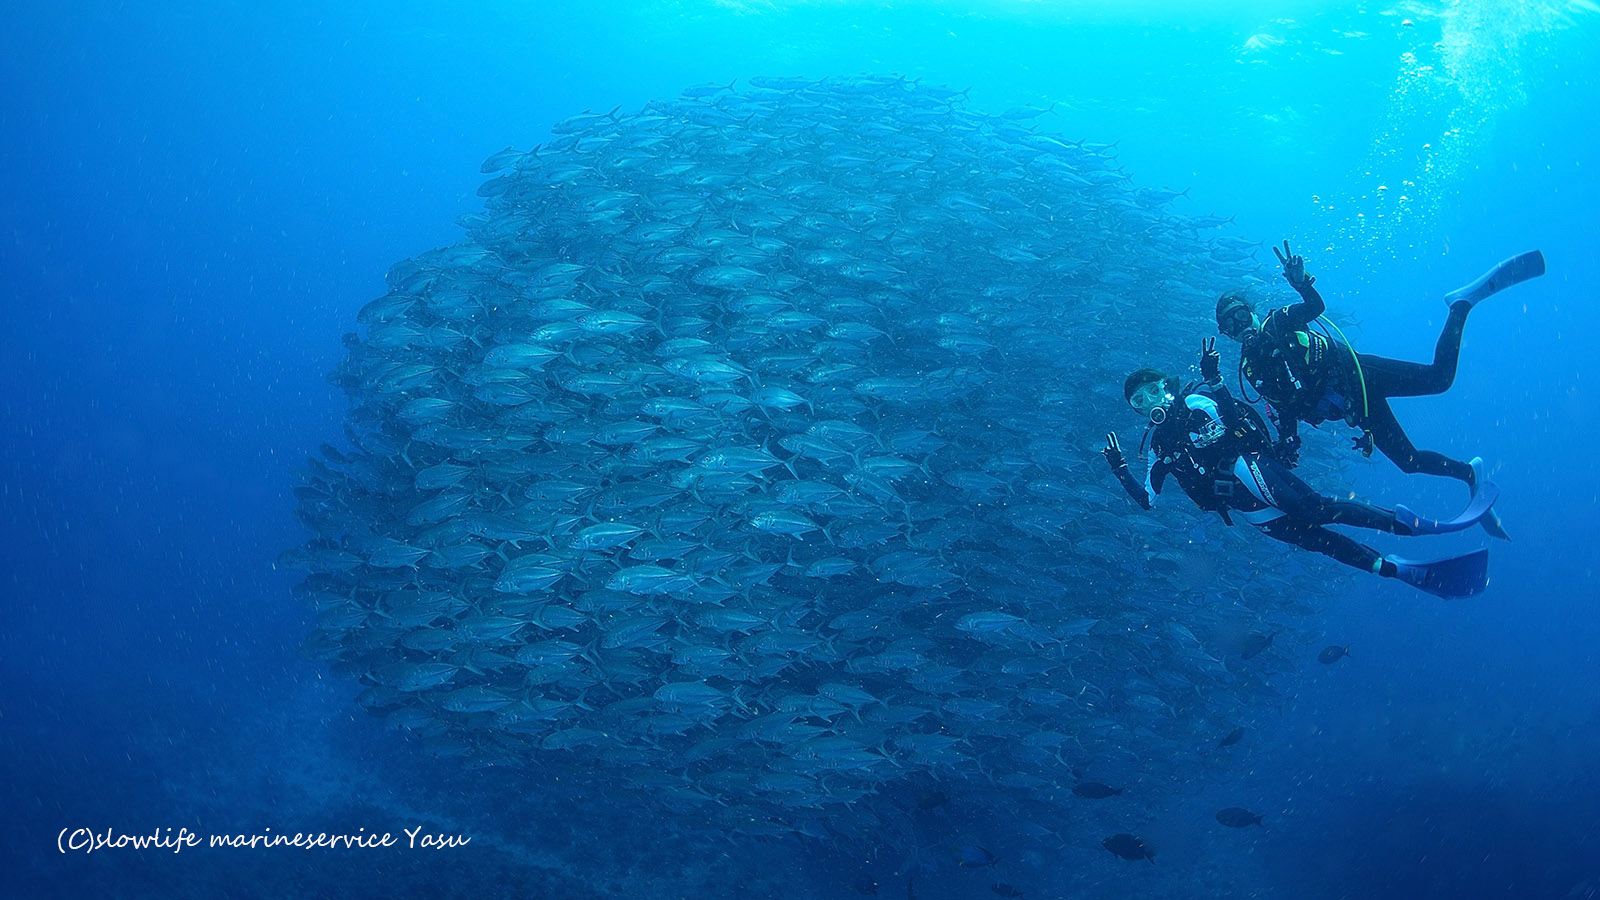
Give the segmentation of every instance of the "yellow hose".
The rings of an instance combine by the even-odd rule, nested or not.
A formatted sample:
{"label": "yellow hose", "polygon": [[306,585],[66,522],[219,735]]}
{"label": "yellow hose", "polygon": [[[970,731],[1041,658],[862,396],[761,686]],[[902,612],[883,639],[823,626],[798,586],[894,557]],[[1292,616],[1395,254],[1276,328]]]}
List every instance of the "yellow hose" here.
{"label": "yellow hose", "polygon": [[1365,420],[1369,417],[1368,394],[1363,372],[1358,357],[1351,344],[1338,326],[1324,316],[1318,316],[1318,320],[1333,328],[1345,344],[1351,356],[1357,372],[1363,399],[1363,430],[1365,430]]}

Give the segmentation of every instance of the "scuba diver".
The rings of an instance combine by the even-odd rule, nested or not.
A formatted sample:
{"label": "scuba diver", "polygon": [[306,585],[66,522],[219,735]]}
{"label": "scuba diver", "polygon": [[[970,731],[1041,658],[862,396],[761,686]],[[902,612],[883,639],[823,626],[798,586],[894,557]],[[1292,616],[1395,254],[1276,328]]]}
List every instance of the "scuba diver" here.
{"label": "scuba diver", "polygon": [[[1505,260],[1476,281],[1445,296],[1449,312],[1436,345],[1432,364],[1418,364],[1354,351],[1346,341],[1311,327],[1324,313],[1326,303],[1313,286],[1316,279],[1305,272],[1303,257],[1293,254],[1286,240],[1281,252],[1274,245],[1285,278],[1302,300],[1260,318],[1247,298],[1232,292],[1220,296],[1214,312],[1220,333],[1240,342],[1240,390],[1247,380],[1268,404],[1279,431],[1278,456],[1289,467],[1295,464],[1300,443],[1296,425],[1302,421],[1314,426],[1339,418],[1363,430],[1353,444],[1369,457],[1375,447],[1405,472],[1441,475],[1463,481],[1475,495],[1485,477],[1482,457],[1464,463],[1434,451],[1418,450],[1400,425],[1388,402],[1390,398],[1441,394],[1454,382],[1465,320],[1477,303],[1501,290],[1544,273],[1546,262],[1538,250]],[[1492,509],[1479,523],[1493,537],[1510,540]]]}
{"label": "scuba diver", "polygon": [[1123,389],[1128,404],[1151,422],[1146,433],[1153,458],[1143,485],[1131,474],[1114,431],[1102,451],[1121,485],[1140,506],[1149,509],[1169,473],[1199,508],[1216,511],[1231,526],[1231,510],[1272,538],[1325,555],[1357,569],[1400,580],[1440,597],[1464,597],[1480,592],[1487,584],[1487,549],[1431,562],[1391,557],[1324,526],[1340,524],[1408,536],[1441,534],[1470,529],[1488,513],[1499,493],[1492,483],[1482,482],[1467,510],[1452,520],[1442,522],[1424,518],[1402,506],[1389,510],[1359,501],[1334,499],[1317,493],[1277,459],[1265,424],[1255,409],[1231,396],[1222,382],[1214,337],[1203,341],[1201,360],[1202,382],[1180,386],[1177,379],[1153,368],[1139,369],[1128,376]]}

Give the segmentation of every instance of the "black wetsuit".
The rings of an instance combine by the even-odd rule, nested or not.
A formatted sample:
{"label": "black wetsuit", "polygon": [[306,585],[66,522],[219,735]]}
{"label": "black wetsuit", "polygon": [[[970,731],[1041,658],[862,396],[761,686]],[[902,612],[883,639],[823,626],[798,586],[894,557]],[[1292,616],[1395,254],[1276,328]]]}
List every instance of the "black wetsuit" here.
{"label": "black wetsuit", "polygon": [[1427,365],[1362,353],[1353,354],[1347,345],[1312,328],[1311,323],[1324,312],[1325,303],[1315,288],[1308,284],[1296,287],[1303,300],[1268,314],[1258,331],[1246,336],[1241,348],[1241,374],[1275,408],[1281,441],[1295,439],[1298,421],[1314,425],[1339,418],[1372,434],[1373,444],[1404,472],[1449,476],[1473,485],[1471,465],[1433,451],[1418,450],[1399,424],[1388,402],[1390,398],[1441,394],[1451,386],[1455,377],[1462,335],[1470,304],[1460,301],[1451,307],[1437,343],[1433,362]]}
{"label": "black wetsuit", "polygon": [[1173,402],[1169,418],[1151,432],[1152,461],[1145,484],[1138,483],[1118,454],[1109,457],[1118,480],[1134,500],[1148,510],[1169,474],[1201,509],[1215,510],[1231,525],[1230,509],[1273,538],[1322,554],[1364,571],[1377,571],[1383,556],[1376,550],[1322,526],[1336,524],[1403,533],[1392,512],[1355,500],[1340,500],[1321,495],[1272,457],[1272,447],[1264,424],[1252,408],[1232,397],[1221,384],[1188,388]]}

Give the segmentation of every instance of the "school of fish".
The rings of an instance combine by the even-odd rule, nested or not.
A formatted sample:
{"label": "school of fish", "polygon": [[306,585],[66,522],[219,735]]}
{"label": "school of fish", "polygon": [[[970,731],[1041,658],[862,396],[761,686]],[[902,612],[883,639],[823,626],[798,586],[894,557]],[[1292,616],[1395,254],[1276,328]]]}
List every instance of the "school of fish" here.
{"label": "school of fish", "polygon": [[1137,428],[1120,394],[1124,374],[1144,364],[1190,373],[1218,293],[1264,283],[1249,242],[1216,235],[1222,220],[1176,214],[1172,192],[1138,187],[1108,148],[1043,131],[1041,108],[975,113],[964,94],[896,77],[817,80],[771,78],[558,122],[542,147],[490,156],[482,211],[461,217],[464,239],[393,266],[331,377],[351,400],[342,450],[326,444],[297,487],[298,515],[314,536],[282,559],[305,573],[295,592],[316,611],[304,652],[361,682],[360,705],[441,755],[479,766],[523,766],[601,783],[620,778],[681,818],[744,835],[821,833],[830,820],[873,817],[873,803],[910,783],[1043,806],[1074,804],[1078,773],[1121,784],[1208,751],[1275,692],[1215,636],[1252,625],[1318,588],[1315,578],[1278,557],[1263,578],[1256,545],[1177,503],[1148,514],[1128,503],[1095,451],[1111,427]]}

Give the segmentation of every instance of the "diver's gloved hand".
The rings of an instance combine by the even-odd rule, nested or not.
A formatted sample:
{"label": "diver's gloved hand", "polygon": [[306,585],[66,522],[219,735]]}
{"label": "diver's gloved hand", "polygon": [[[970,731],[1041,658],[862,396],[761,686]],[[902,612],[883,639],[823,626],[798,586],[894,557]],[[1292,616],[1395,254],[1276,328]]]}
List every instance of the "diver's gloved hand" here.
{"label": "diver's gloved hand", "polygon": [[1220,365],[1220,355],[1216,350],[1216,337],[1203,339],[1200,366],[1203,382],[1207,384],[1217,384],[1221,382]]}
{"label": "diver's gloved hand", "polygon": [[1275,245],[1272,249],[1283,268],[1283,276],[1297,291],[1312,286],[1315,280],[1313,276],[1305,274],[1303,257],[1291,253],[1289,243],[1286,239],[1281,253]]}
{"label": "diver's gloved hand", "polygon": [[1361,435],[1352,439],[1352,443],[1353,449],[1360,451],[1364,457],[1371,457],[1375,449],[1375,435],[1370,431],[1364,430]]}
{"label": "diver's gloved hand", "polygon": [[1284,438],[1277,443],[1274,448],[1276,458],[1287,467],[1292,468],[1298,465],[1301,445],[1301,438],[1296,434]]}
{"label": "diver's gloved hand", "polygon": [[1116,433],[1107,433],[1107,446],[1101,450],[1113,470],[1121,468],[1126,465]]}

